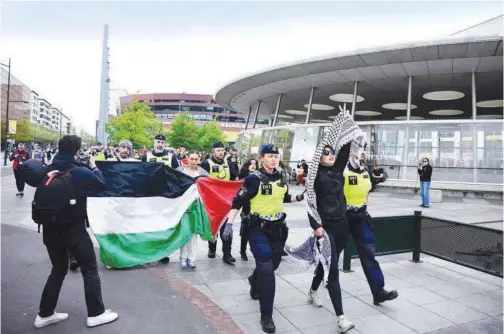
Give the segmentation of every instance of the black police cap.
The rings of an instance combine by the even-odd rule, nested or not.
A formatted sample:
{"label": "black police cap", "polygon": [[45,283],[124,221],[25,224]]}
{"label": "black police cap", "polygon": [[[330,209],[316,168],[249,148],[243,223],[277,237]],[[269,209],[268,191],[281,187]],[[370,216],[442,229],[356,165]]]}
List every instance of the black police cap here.
{"label": "black police cap", "polygon": [[166,140],[166,139],[164,135],[163,134],[159,134],[157,135],[156,135],[154,139],[157,140],[167,141]]}

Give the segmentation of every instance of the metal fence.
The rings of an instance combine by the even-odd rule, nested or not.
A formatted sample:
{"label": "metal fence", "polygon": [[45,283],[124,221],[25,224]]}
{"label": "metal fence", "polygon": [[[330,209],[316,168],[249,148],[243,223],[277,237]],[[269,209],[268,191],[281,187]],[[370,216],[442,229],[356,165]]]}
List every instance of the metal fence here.
{"label": "metal fence", "polygon": [[[496,276],[503,277],[503,231],[476,225],[465,224],[421,215],[421,211],[415,211],[414,215],[408,216],[386,217],[373,218],[373,224],[376,238],[375,251],[377,256],[401,253],[412,252],[412,262],[420,262],[420,252]],[[351,258],[359,258],[352,238],[350,237],[343,254],[343,271],[351,271]]]}

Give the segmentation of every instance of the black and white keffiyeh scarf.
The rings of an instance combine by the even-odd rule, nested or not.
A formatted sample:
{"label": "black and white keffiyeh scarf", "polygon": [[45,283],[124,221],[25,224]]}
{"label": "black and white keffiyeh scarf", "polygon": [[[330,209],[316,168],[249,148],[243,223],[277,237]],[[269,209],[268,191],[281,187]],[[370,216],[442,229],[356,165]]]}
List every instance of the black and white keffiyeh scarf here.
{"label": "black and white keffiyeh scarf", "polygon": [[307,195],[308,214],[316,220],[319,225],[322,225],[322,221],[317,210],[317,200],[314,188],[316,178],[319,166],[320,160],[324,147],[329,146],[333,148],[336,158],[341,148],[347,143],[352,142],[350,149],[351,154],[357,155],[364,139],[364,133],[358,126],[347,111],[342,110],[340,106],[341,111],[336,117],[322,140],[319,144],[313,157],[311,167],[309,168],[306,185]]}

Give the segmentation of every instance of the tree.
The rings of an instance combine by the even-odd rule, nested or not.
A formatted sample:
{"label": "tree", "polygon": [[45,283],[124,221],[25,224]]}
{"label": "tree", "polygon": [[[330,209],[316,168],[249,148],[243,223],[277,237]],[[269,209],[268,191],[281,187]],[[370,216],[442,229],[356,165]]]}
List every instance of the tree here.
{"label": "tree", "polygon": [[138,101],[133,101],[132,105],[123,107],[123,113],[105,124],[106,131],[109,135],[109,141],[118,143],[124,139],[129,139],[132,143],[134,148],[138,149],[144,146],[151,146],[155,135],[163,132],[164,128],[162,123],[156,119],[154,114],[150,111],[150,107],[146,104]]}
{"label": "tree", "polygon": [[222,142],[224,141],[224,135],[220,127],[215,120],[206,123],[199,129],[198,134],[198,149],[202,151],[210,151],[212,148],[212,144],[219,141]]}
{"label": "tree", "polygon": [[15,136],[14,134],[14,139],[15,137],[17,143],[23,142],[24,143],[28,142],[34,139],[33,134],[34,136],[34,131],[31,122],[26,118],[21,118],[23,119],[17,121],[16,132]]}
{"label": "tree", "polygon": [[179,147],[183,146],[190,150],[198,149],[199,143],[198,137],[200,134],[198,127],[196,123],[191,117],[188,113],[184,113],[178,115],[174,117],[174,121],[170,125],[170,127],[167,133],[167,139],[170,146],[175,147]]}
{"label": "tree", "polygon": [[79,135],[79,136],[82,140],[82,144],[83,146],[88,147],[92,146],[96,144],[96,138],[83,129],[81,129]]}

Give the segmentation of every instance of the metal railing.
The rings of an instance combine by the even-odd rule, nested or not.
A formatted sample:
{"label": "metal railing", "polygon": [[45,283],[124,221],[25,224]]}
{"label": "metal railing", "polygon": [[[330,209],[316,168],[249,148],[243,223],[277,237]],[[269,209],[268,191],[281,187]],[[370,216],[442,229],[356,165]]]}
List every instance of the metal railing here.
{"label": "metal railing", "polygon": [[[408,216],[386,217],[373,218],[373,223],[376,239],[375,250],[376,256],[412,252],[412,261],[416,263],[420,262],[420,254],[422,253],[499,277],[503,277],[503,231],[486,227],[423,216],[420,211],[415,211],[414,215]],[[350,237],[343,254],[343,266],[342,271],[346,272],[351,271],[351,258],[359,258],[352,238]]]}

